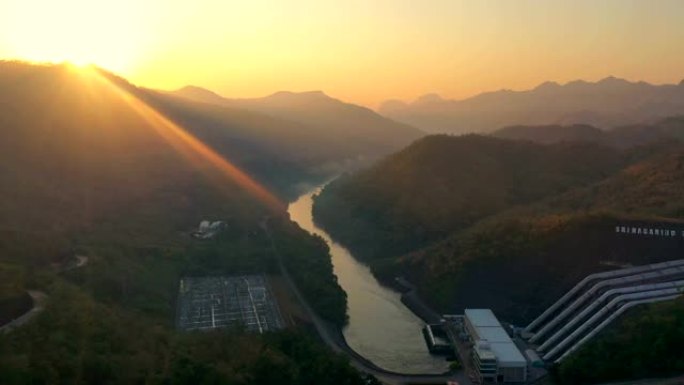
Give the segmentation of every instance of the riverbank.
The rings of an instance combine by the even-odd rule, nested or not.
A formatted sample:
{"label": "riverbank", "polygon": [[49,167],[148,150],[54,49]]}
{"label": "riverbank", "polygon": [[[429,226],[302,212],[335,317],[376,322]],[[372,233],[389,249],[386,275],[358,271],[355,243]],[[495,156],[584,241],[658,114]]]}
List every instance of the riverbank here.
{"label": "riverbank", "polygon": [[[422,331],[425,321],[440,319],[438,315],[426,308],[413,305],[418,303],[410,293],[402,300],[402,294],[395,289],[380,283],[371,272],[369,266],[355,258],[350,251],[334,241],[325,231],[314,224],[312,215],[313,195],[320,190],[316,189],[304,195],[290,205],[288,210],[291,219],[303,229],[322,238],[328,245],[334,272],[340,285],[347,294],[347,313],[350,319],[345,328],[335,331],[337,343],[342,343],[355,354],[372,363],[377,367],[393,373],[420,373],[434,375],[440,375],[448,371],[450,365],[444,358],[431,355],[423,337]],[[402,301],[407,301],[415,310],[414,312]]]}
{"label": "riverbank", "polygon": [[[355,259],[360,263],[368,267],[374,279],[382,286],[400,295],[400,300],[404,306],[425,323],[437,323],[441,320],[442,316],[440,312],[434,310],[432,306],[427,303],[420,295],[416,287],[403,277],[396,277],[392,280],[387,277],[377,276],[366,262],[362,259]],[[313,216],[312,211],[311,220],[311,225],[316,228],[325,235],[324,239],[333,243],[342,245],[337,241],[333,235],[326,232],[317,222]],[[353,254],[351,249],[344,246],[345,249],[350,255]]]}
{"label": "riverbank", "polygon": [[372,375],[385,384],[420,384],[445,383],[449,381],[456,381],[464,384],[468,384],[465,374],[461,372],[453,374],[446,372],[438,374],[405,374],[383,369],[354,350],[347,342],[341,329],[319,317],[308,303],[295,284],[283,262],[282,257],[272,238],[267,221],[263,221],[262,227],[270,241],[272,250],[277,260],[282,277],[303,308],[307,313],[321,340],[335,352],[343,354],[348,357],[352,366],[362,372]]}

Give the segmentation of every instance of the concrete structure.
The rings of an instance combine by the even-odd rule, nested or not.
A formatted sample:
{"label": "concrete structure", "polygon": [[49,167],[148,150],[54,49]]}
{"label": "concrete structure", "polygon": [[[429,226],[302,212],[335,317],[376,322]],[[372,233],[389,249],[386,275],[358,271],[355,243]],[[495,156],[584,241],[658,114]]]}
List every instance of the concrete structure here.
{"label": "concrete structure", "polygon": [[445,325],[441,324],[426,324],[422,330],[428,349],[431,354],[452,355],[454,352],[454,348],[449,340],[449,338],[445,329]]}
{"label": "concrete structure", "polygon": [[[606,291],[597,299],[575,315],[575,317],[570,319],[562,325],[556,333],[550,336],[537,350],[544,351],[559,341],[559,339],[572,330],[576,329],[581,321],[586,320],[590,315],[600,313],[600,309],[605,309],[607,305],[618,300],[645,298],[653,297],[648,293],[663,294],[675,294],[676,290],[668,293],[660,292],[658,290],[669,290],[684,287],[684,280],[678,280],[678,281],[626,287],[619,288]],[[626,297],[626,295],[630,295],[635,297]]]}
{"label": "concrete structure", "polygon": [[539,344],[536,351],[542,353],[543,360],[559,362],[573,352],[603,329],[611,322],[630,308],[643,304],[665,301],[676,298],[684,292],[684,260],[675,260],[666,262],[622,269],[589,275],[549,308],[524,330],[530,334],[529,342]]}
{"label": "concrete structure", "polygon": [[465,331],[473,345],[472,356],[474,367],[478,370],[481,383],[523,383],[527,381],[527,361],[490,309],[466,309],[464,327]]}
{"label": "concrete structure", "polygon": [[542,368],[546,367],[544,362],[533,349],[526,349],[524,353],[528,361],[532,367],[538,368]]}
{"label": "concrete structure", "polygon": [[560,309],[564,308],[577,294],[582,292],[599,281],[603,281],[620,277],[632,276],[641,274],[679,266],[684,266],[684,259],[659,263],[616,270],[593,274],[586,277],[576,285],[562,297],[557,301],[526,327],[525,332],[531,333],[546,321]]}

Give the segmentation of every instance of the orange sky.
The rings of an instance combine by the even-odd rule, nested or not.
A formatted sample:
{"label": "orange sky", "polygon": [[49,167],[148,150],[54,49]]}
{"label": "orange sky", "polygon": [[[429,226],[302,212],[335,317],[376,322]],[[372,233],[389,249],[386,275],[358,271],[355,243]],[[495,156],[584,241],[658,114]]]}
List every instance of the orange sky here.
{"label": "orange sky", "polygon": [[593,81],[609,75],[657,83],[679,82],[684,76],[684,0],[582,0],[564,1],[542,0],[343,0],[249,0],[128,0],[108,1],[86,0],[0,0],[0,57],[45,61],[93,62],[114,71],[143,86],[170,89],[192,84],[207,87],[229,97],[261,96],[280,90],[320,90],[344,100],[373,106],[387,98],[411,99],[433,91],[447,97],[462,98],[484,91],[503,88],[527,89],[547,80],[563,82],[579,78]]}

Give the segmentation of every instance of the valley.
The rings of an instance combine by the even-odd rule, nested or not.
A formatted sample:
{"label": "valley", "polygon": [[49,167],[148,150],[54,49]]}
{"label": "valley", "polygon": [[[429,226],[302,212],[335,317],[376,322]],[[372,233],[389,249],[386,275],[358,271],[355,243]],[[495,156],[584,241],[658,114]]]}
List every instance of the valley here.
{"label": "valley", "polygon": [[[459,314],[466,308],[489,308],[516,327],[526,325],[576,283],[591,273],[615,269],[614,265],[635,266],[678,259],[684,249],[681,190],[682,146],[673,140],[663,145],[650,143],[617,150],[611,147],[582,141],[542,145],[469,136],[452,137],[429,136],[367,169],[340,178],[327,185],[314,201],[314,222],[369,265],[374,275],[385,285],[397,287],[395,280],[402,279],[414,285],[421,298],[441,314]],[[597,369],[592,377],[576,366],[610,338],[616,344],[617,331],[609,331],[557,367],[557,373],[572,373],[576,381],[624,379],[602,359],[592,363]],[[633,234],[621,234],[615,228],[669,228],[667,237]],[[629,313],[613,330],[645,322],[643,309]],[[670,329],[661,348],[661,354],[672,354],[681,335]],[[533,151],[535,160],[527,164],[520,152],[506,161],[507,151]],[[652,315],[679,305],[675,301],[651,306]],[[675,359],[659,372],[665,376],[677,371],[678,365]],[[642,354],[630,349],[624,360],[641,360]],[[546,150],[554,152],[552,158],[543,161]],[[573,383],[561,374],[559,382]],[[488,152],[488,147],[499,146],[496,151]]]}
{"label": "valley", "polygon": [[117,73],[92,65],[0,61],[0,361],[0,384],[319,384],[342,385],[478,383],[591,384],[656,377],[678,377],[684,369],[680,352],[684,339],[680,258],[684,250],[684,84],[653,84],[610,77],[594,82],[545,83],[526,91],[499,90],[456,101],[430,94],[411,103],[389,102],[375,110],[316,91],[280,91],[261,97],[226,97],[205,87],[186,86],[169,91],[137,85]]}

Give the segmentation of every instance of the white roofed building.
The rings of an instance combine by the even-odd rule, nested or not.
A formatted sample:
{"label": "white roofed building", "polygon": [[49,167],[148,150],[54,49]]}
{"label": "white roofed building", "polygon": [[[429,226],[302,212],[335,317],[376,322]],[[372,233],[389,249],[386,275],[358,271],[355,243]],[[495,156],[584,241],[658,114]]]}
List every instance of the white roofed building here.
{"label": "white roofed building", "polygon": [[211,222],[207,220],[200,221],[200,224],[198,230],[193,232],[192,235],[197,238],[202,239],[207,239],[212,238],[227,226],[224,221],[217,221]]}
{"label": "white roofed building", "polygon": [[464,326],[469,339],[473,344],[472,357],[474,366],[478,369],[482,383],[524,383],[527,379],[527,361],[501,324],[490,309],[466,309]]}

